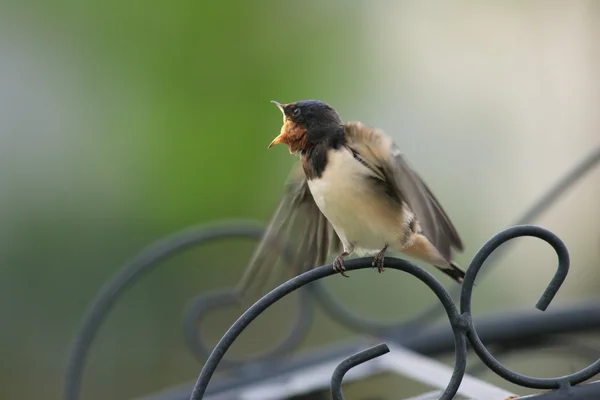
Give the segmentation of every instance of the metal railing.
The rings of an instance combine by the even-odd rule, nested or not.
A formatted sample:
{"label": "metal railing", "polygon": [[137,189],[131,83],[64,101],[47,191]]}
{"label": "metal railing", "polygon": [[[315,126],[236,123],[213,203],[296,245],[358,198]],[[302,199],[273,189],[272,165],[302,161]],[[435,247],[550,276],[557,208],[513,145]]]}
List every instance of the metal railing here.
{"label": "metal railing", "polygon": [[[565,278],[569,267],[568,251],[560,239],[550,231],[528,224],[549,208],[566,190],[600,162],[600,147],[581,162],[552,188],[511,227],[497,234],[481,248],[470,263],[463,284],[448,291],[428,272],[415,265],[403,260],[386,257],[386,268],[404,271],[414,276],[428,286],[440,300],[413,318],[394,323],[385,323],[367,319],[348,310],[317,281],[334,273],[331,265],[320,267],[293,278],[270,292],[248,309],[227,332],[212,351],[199,334],[199,327],[207,311],[239,303],[238,295],[231,290],[221,290],[200,296],[192,301],[186,312],[184,321],[185,339],[189,349],[204,366],[192,391],[191,399],[201,399],[206,392],[211,378],[218,365],[232,368],[248,363],[266,363],[289,353],[298,346],[310,327],[312,314],[316,301],[334,319],[356,331],[391,340],[426,354],[428,350],[423,341],[406,339],[436,334],[427,323],[445,311],[452,328],[455,352],[454,373],[440,399],[451,399],[457,391],[466,370],[467,341],[486,366],[504,379],[524,387],[554,390],[547,394],[539,394],[536,398],[559,399],[564,392],[571,396],[593,392],[600,397],[600,383],[577,385],[600,373],[600,360],[578,372],[559,378],[534,378],[519,374],[506,368],[492,356],[485,346],[474,326],[470,310],[473,285],[485,260],[486,267],[482,272],[489,270],[509,246],[499,246],[516,237],[533,236],[548,242],[555,250],[559,260],[557,272],[536,305],[541,311],[546,309]],[[232,222],[190,229],[167,238],[152,245],[127,264],[113,279],[103,286],[86,313],[72,346],[66,373],[63,399],[74,400],[79,398],[87,353],[103,320],[121,295],[144,275],[168,258],[188,248],[210,241],[235,237],[259,238],[264,231],[254,223]],[[288,334],[282,341],[252,360],[243,359],[233,360],[224,358],[225,352],[245,327],[270,305],[296,289],[300,289],[300,307]],[[579,305],[578,313],[568,315],[580,316],[580,312],[595,312],[584,317],[582,321],[569,319],[572,324],[566,326],[556,317],[541,325],[545,329],[524,329],[523,333],[543,338],[558,333],[600,327],[600,307]],[[344,373],[354,366],[383,354],[386,349],[384,344],[353,355],[335,370],[331,383],[333,399],[342,399],[341,384]],[[371,268],[371,259],[351,259],[345,264],[348,270]],[[437,340],[438,350],[448,351],[447,335],[437,333],[445,340]],[[452,299],[460,294],[460,313]],[[503,340],[515,339],[506,335]],[[519,332],[512,332],[512,336],[519,336]]]}
{"label": "metal railing", "polygon": [[[417,278],[425,284],[435,293],[446,313],[454,334],[455,355],[454,374],[439,400],[449,400],[454,397],[466,371],[467,349],[467,339],[478,356],[489,368],[506,380],[524,387],[540,389],[559,389],[566,390],[600,373],[600,359],[581,371],[560,378],[534,378],[511,371],[494,358],[482,342],[473,324],[471,313],[471,302],[472,292],[476,277],[483,264],[496,248],[509,240],[524,236],[536,237],[550,244],[558,255],[558,268],[556,273],[539,300],[535,308],[545,311],[565,279],[569,268],[569,256],[567,248],[561,240],[551,232],[540,227],[529,225],[521,225],[504,230],[489,240],[477,253],[469,265],[461,290],[459,313],[448,291],[427,271],[405,260],[390,258],[386,259],[386,268],[403,271]],[[247,326],[265,310],[283,297],[311,282],[335,274],[331,264],[304,273],[284,283],[264,296],[239,317],[218,343],[206,361],[192,392],[191,399],[201,400],[219,363],[228,349]],[[389,350],[383,343],[359,353],[347,359],[337,368],[332,377],[331,388],[334,399],[343,399],[341,392],[341,384],[344,374],[352,367],[384,354]],[[345,267],[348,271],[371,268],[371,258],[361,258],[348,261]]]}

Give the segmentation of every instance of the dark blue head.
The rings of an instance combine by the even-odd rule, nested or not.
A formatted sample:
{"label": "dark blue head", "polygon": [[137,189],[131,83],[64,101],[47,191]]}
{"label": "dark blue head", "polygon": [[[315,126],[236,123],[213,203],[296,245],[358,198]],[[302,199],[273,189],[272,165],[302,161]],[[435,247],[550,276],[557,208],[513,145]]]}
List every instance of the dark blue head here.
{"label": "dark blue head", "polygon": [[276,144],[287,144],[290,154],[305,151],[320,143],[340,140],[340,134],[343,138],[343,124],[337,112],[330,106],[322,101],[314,100],[305,100],[293,103],[283,104],[273,101],[281,111],[283,115],[283,125],[279,136],[274,139],[269,146],[270,147]]}

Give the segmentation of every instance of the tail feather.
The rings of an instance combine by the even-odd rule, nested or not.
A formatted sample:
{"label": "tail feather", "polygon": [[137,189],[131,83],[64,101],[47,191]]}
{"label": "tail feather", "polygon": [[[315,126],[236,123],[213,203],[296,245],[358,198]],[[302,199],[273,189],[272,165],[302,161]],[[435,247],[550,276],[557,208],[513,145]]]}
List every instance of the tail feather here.
{"label": "tail feather", "polygon": [[439,269],[454,280],[459,283],[463,282],[465,276],[465,272],[459,265],[454,262],[450,262],[448,266],[445,267],[435,266]]}

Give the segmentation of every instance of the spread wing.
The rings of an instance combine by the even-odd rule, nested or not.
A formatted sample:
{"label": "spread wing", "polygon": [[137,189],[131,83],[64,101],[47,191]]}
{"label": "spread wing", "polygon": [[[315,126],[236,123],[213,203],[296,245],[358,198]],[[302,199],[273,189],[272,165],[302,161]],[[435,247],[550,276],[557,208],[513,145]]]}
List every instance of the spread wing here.
{"label": "spread wing", "polygon": [[380,130],[369,128],[358,122],[351,122],[344,125],[348,144],[369,167],[377,172],[380,178],[388,184],[389,193],[406,204],[416,216],[424,234],[446,260],[451,261],[451,249],[454,248],[459,251],[463,251],[463,244],[453,224],[437,199],[425,183],[410,166],[390,137]]}
{"label": "spread wing", "polygon": [[341,242],[331,225],[316,204],[308,187],[307,181],[300,161],[293,168],[286,182],[284,194],[263,235],[237,287],[244,299],[258,294],[273,275],[276,270],[276,266],[282,262],[289,265],[295,275],[325,264],[330,251],[338,251],[342,246]]}

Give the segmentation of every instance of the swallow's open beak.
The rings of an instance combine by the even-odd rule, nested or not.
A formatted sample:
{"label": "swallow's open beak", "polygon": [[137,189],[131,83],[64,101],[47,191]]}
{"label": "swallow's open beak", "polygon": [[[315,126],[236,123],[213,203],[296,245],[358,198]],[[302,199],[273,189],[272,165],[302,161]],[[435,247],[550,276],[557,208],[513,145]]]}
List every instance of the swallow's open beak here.
{"label": "swallow's open beak", "polygon": [[269,144],[268,149],[277,144],[285,144],[286,142],[286,138],[284,133],[282,133],[279,135]]}
{"label": "swallow's open beak", "polygon": [[[282,129],[281,133],[269,144],[268,148],[270,148],[274,145],[279,144],[287,144],[287,140],[286,131],[285,129]],[[279,108],[282,113],[283,117],[284,123],[285,124],[286,117],[284,109],[284,105],[276,101],[270,101],[273,103]]]}
{"label": "swallow's open beak", "polygon": [[270,101],[278,107],[284,116],[285,117],[284,107],[285,106],[280,103],[276,101]]}

